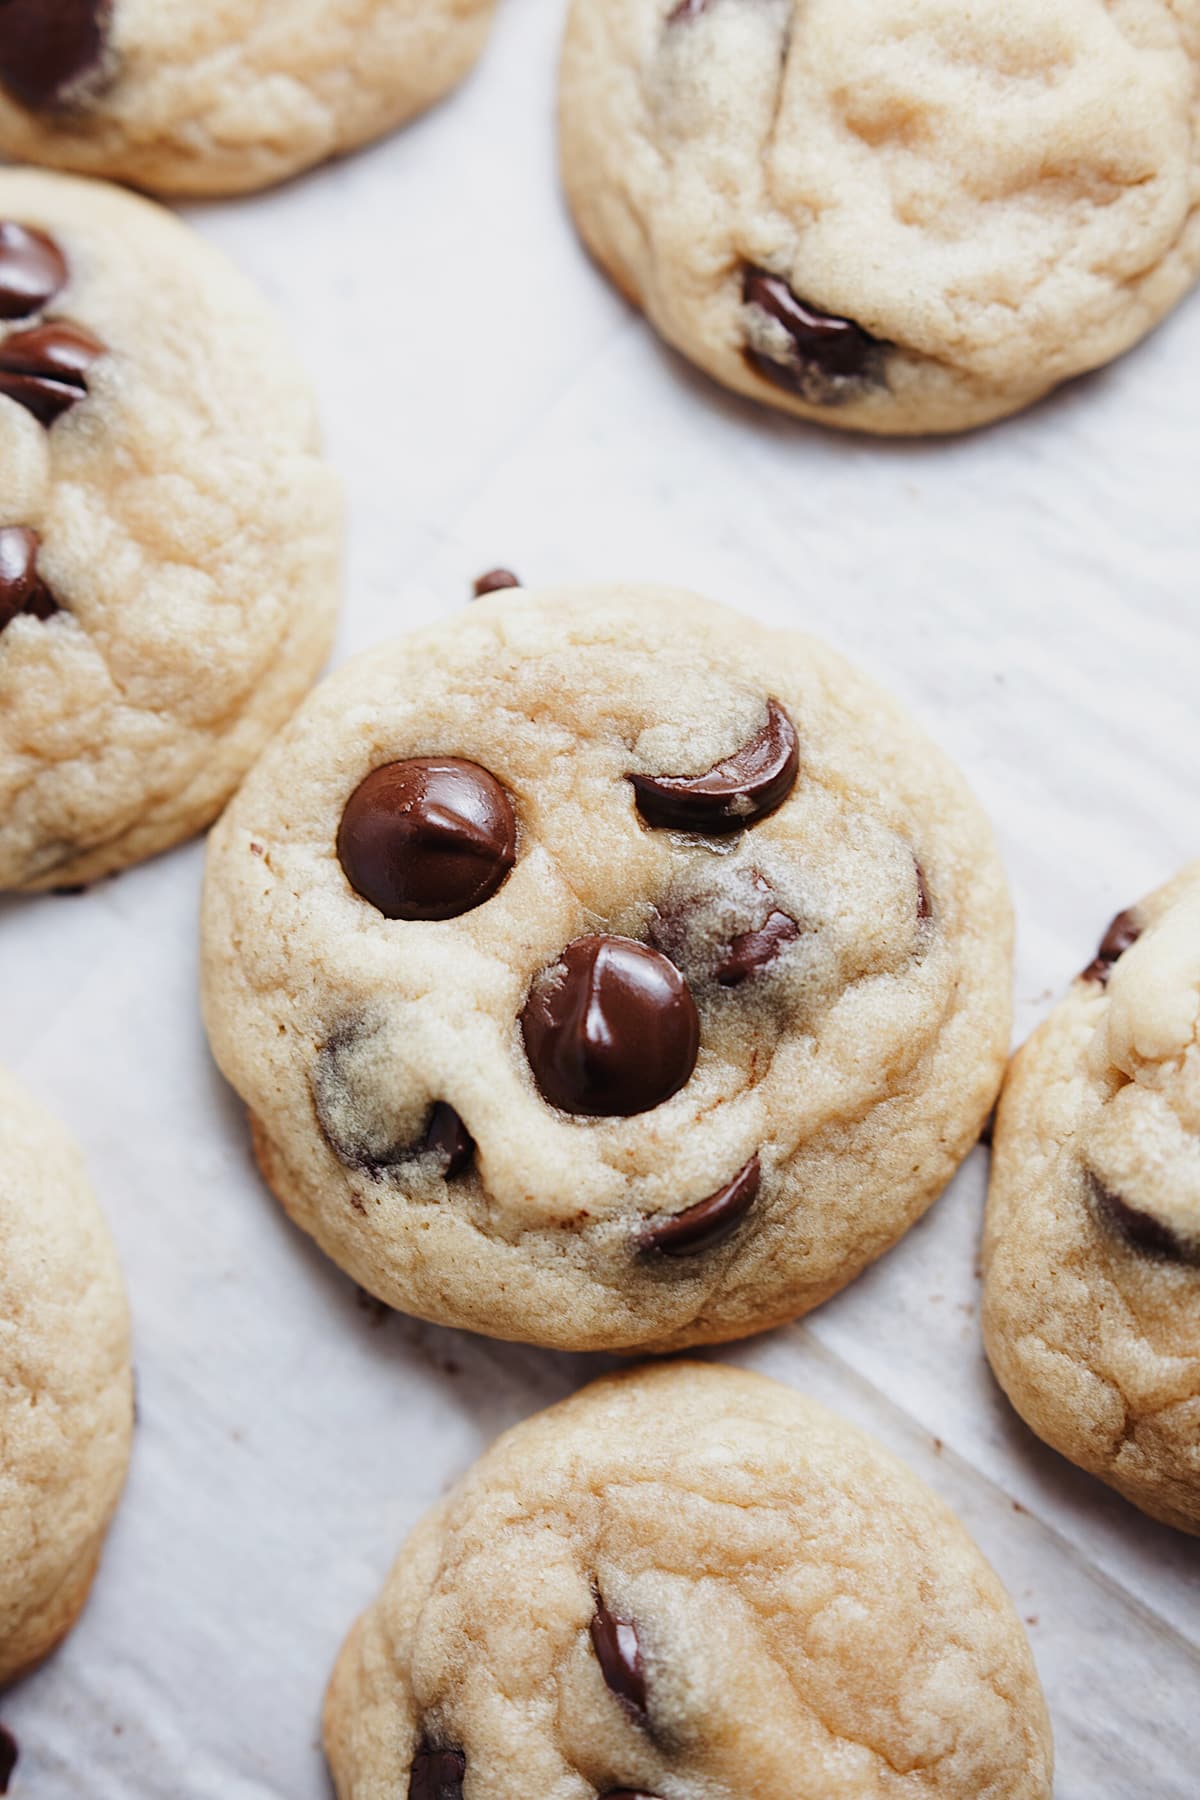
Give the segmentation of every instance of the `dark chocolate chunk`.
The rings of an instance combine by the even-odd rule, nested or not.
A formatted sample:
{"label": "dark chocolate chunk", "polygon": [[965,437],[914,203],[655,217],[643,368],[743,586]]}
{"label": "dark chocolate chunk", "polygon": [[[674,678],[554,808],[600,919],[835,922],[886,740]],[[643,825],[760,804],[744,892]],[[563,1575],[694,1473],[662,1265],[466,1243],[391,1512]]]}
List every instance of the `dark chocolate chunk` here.
{"label": "dark chocolate chunk", "polygon": [[20,104],[32,110],[50,108],[60,103],[102,60],[113,0],[0,0],[0,85]]}
{"label": "dark chocolate chunk", "polygon": [[800,763],[796,730],[784,709],[773,699],[768,701],[767,721],[758,734],[736,752],[704,774],[687,777],[631,775],[640,814],[651,827],[718,835],[740,830],[770,814],[785,802],[795,783]]}
{"label": "dark chocolate chunk", "polygon": [[59,610],[57,602],[37,571],[38,535],[25,527],[13,526],[0,529],[0,633],[21,613],[45,620]]}
{"label": "dark chocolate chunk", "polygon": [[445,1102],[438,1102],[434,1106],[424,1138],[423,1148],[425,1152],[432,1152],[445,1161],[444,1178],[450,1179],[464,1171],[473,1161],[476,1147],[459,1114]]}
{"label": "dark chocolate chunk", "polygon": [[659,951],[626,938],[602,935],[579,938],[533,984],[521,1021],[527,1055],[538,1088],[550,1103],[574,1115],[633,1116],[662,1104],[688,1082],[695,1066],[699,1043],[699,1018],[688,984],[673,963]]}
{"label": "dark chocolate chunk", "polygon": [[637,1631],[632,1622],[620,1618],[610,1612],[597,1592],[594,1612],[590,1627],[591,1641],[604,1678],[611,1691],[635,1713],[644,1717],[648,1711],[645,1673]]}
{"label": "dark chocolate chunk", "polygon": [[411,1766],[407,1800],[463,1800],[463,1787],[466,1770],[466,1757],[461,1749],[438,1749],[425,1741],[417,1751]]}
{"label": "dark chocolate chunk", "polygon": [[87,375],[93,363],[104,354],[104,347],[87,329],[64,322],[47,322],[12,334],[0,342],[0,393],[22,405],[47,428],[88,394]]}
{"label": "dark chocolate chunk", "polygon": [[644,1248],[675,1257],[686,1257],[706,1251],[730,1235],[746,1215],[757,1197],[761,1183],[760,1159],[756,1154],[727,1185],[709,1197],[678,1214],[659,1217],[647,1223],[639,1237]]}
{"label": "dark chocolate chunk", "polygon": [[764,379],[814,405],[834,405],[861,384],[881,382],[886,346],[851,320],[820,312],[800,299],[783,278],[750,266],[743,271],[743,300],[783,327],[791,341],[783,359],[748,342],[743,354],[750,367]]}
{"label": "dark chocolate chunk", "polygon": [[1200,1266],[1200,1238],[1183,1238],[1166,1222],[1130,1204],[1126,1199],[1114,1193],[1093,1175],[1089,1181],[1096,1212],[1108,1226],[1134,1250],[1148,1257],[1193,1266]]}
{"label": "dark chocolate chunk", "polygon": [[7,1795],[10,1781],[19,1760],[19,1749],[16,1739],[8,1729],[0,1725],[0,1795]]}
{"label": "dark chocolate chunk", "polygon": [[1101,940],[1096,957],[1083,973],[1081,979],[1107,985],[1112,969],[1122,956],[1140,937],[1143,929],[1136,909],[1129,909],[1117,915]]}
{"label": "dark chocolate chunk", "polygon": [[714,972],[718,984],[728,987],[737,986],[775,960],[787,946],[799,937],[800,929],[795,920],[781,910],[772,909],[760,927],[736,935],[718,959]]}
{"label": "dark chocolate chunk", "polygon": [[[68,281],[68,268],[62,252],[53,239],[41,231],[10,221],[0,221],[0,320],[25,319],[41,310],[56,297]],[[3,17],[4,0],[0,0],[0,21]]]}
{"label": "dark chocolate chunk", "polygon": [[494,592],[510,589],[518,589],[522,585],[518,577],[509,570],[496,568],[480,576],[474,583],[474,598],[479,599]]}
{"label": "dark chocolate chunk", "polygon": [[915,861],[918,893],[917,910],[918,921],[923,923],[931,920],[933,916],[933,905],[926,875],[921,862]]}
{"label": "dark chocolate chunk", "polygon": [[434,921],[458,917],[487,901],[501,886],[516,860],[516,821],[511,801],[496,778],[476,763],[450,757],[410,759],[376,768],[355,790],[343,813],[337,844],[339,858],[350,885],[389,919]]}

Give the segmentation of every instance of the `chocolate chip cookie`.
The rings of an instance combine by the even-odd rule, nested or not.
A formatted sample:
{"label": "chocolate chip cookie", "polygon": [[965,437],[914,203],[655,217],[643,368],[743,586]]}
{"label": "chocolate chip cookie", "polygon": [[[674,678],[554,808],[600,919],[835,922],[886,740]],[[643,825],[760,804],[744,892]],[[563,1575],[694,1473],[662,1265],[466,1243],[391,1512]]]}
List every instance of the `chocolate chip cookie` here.
{"label": "chocolate chip cookie", "polygon": [[39,1663],[72,1627],[86,1599],[125,1476],[132,1432],[132,1390],[128,1312],[115,1250],[89,1186],[80,1158],[60,1127],[7,1073],[0,1071],[0,1636],[0,1688]]}
{"label": "chocolate chip cookie", "polygon": [[1003,1094],[996,1125],[985,1243],[985,1334],[991,1364],[1013,1404],[1040,1437],[1153,1516],[1188,1532],[1200,1531],[1200,867],[1200,861],[1112,923],[1095,957],[1015,1060]]}
{"label": "chocolate chip cookie", "polygon": [[1009,1038],[1010,904],[990,831],[959,775],[891,699],[816,641],[764,628],[689,594],[633,586],[524,594],[502,590],[444,623],[355,659],[324,685],[266,753],[211,840],[204,925],[205,1011],[216,1059],[249,1106],[264,1174],[292,1216],[370,1293],[409,1312],[500,1336],[568,1347],[675,1347],[758,1331],[818,1304],[889,1247],[937,1196],[976,1137],[999,1083]]}
{"label": "chocolate chip cookie", "polygon": [[594,255],[670,343],[730,388],[829,425],[886,433],[946,432],[978,425],[1026,406],[1066,379],[1102,365],[1131,346],[1176,304],[1200,271],[1200,38],[1189,10],[1158,0],[1113,6],[1102,0],[1008,0],[1004,6],[905,0],[574,0],[563,63],[561,120],[564,173],[576,220]]}
{"label": "chocolate chip cookie", "polygon": [[603,1381],[506,1433],[412,1534],[378,1599],[354,1628],[340,1656],[326,1702],[326,1744],[339,1800],[491,1800],[526,1794],[618,1800],[797,1800],[876,1800],[908,1793],[941,1800],[1050,1800],[1053,1760],[1047,1713],[1024,1634],[996,1577],[950,1511],[894,1457],[821,1407],[769,1379],[716,1366],[669,1365]]}
{"label": "chocolate chip cookie", "polygon": [[115,178],[156,191],[194,195],[231,193],[263,187],[387,132],[446,93],[466,74],[482,48],[495,0],[260,0],[224,0],[219,7],[181,0],[0,0],[0,151],[19,159]]}
{"label": "chocolate chip cookie", "polygon": [[0,172],[0,841],[0,890],[87,883],[184,839],[209,824],[264,743],[312,684],[331,641],[340,578],[341,506],[337,480],[321,460],[312,398],[268,308],[219,255],[164,211],[114,188],[52,175],[4,170]]}

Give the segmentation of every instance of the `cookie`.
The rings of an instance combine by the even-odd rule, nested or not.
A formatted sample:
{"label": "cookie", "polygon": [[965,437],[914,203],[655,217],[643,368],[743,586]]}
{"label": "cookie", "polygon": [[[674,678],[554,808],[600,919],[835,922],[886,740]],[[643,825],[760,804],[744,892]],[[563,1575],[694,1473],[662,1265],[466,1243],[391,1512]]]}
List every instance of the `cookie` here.
{"label": "cookie", "polygon": [[1187,10],[1156,0],[1114,7],[1101,0],[1010,0],[1002,6],[917,0],[573,0],[562,71],[561,127],[564,179],[580,230],[596,258],[669,343],[731,389],[828,425],[882,433],[953,432],[1022,409],[1065,380],[1104,364],[1134,344],[1176,304],[1200,272],[1200,40]]}
{"label": "cookie", "polygon": [[377,1600],[353,1629],[338,1661],[325,1705],[325,1741],[339,1800],[505,1800],[520,1794],[607,1800],[794,1800],[799,1788],[812,1800],[873,1800],[917,1791],[933,1800],[1049,1800],[1053,1760],[1047,1714],[1025,1636],[996,1577],[950,1511],[893,1456],[823,1408],[770,1379],[718,1366],[671,1365],[606,1379],[506,1433],[414,1531]]}
{"label": "cookie", "polygon": [[1200,1535],[1200,861],[1113,922],[1094,959],[1013,1062],[998,1111],[986,1227],[984,1329],[992,1367],[1017,1411],[1043,1440],[1160,1521]]}
{"label": "cookie", "polygon": [[216,7],[189,0],[3,0],[0,10],[0,151],[15,158],[118,179],[168,194],[217,195],[261,188],[386,133],[445,94],[467,73],[483,47],[495,0],[237,0]]}
{"label": "cookie", "polygon": [[60,1126],[6,1073],[0,1070],[0,1492],[0,1688],[39,1664],[71,1628],[84,1605],[124,1480],[134,1419],[128,1312],[115,1250],[79,1156]]}
{"label": "cookie", "polygon": [[1008,895],[989,828],[956,771],[888,697],[817,641],[762,627],[689,594],[632,585],[528,594],[503,589],[431,628],[358,657],[325,683],[269,749],[210,841],[204,924],[204,1006],[215,1057],[250,1109],[262,1170],[288,1211],[363,1288],[406,1312],[500,1336],[571,1348],[677,1347],[744,1335],[800,1314],[843,1286],[926,1210],[975,1139],[999,1084],[1009,1038],[1010,924]]}
{"label": "cookie", "polygon": [[338,598],[341,531],[339,484],[320,457],[313,401],[271,311],[219,255],[164,211],[113,188],[54,175],[0,169],[0,858],[0,890],[87,883],[195,834],[210,823],[264,743],[309,688],[329,650]]}

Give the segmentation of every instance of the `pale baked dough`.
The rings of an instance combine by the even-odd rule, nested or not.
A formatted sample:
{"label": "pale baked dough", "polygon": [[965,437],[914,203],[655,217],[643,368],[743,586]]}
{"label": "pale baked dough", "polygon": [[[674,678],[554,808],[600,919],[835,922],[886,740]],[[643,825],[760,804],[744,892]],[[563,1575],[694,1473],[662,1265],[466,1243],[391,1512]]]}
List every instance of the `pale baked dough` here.
{"label": "pale baked dough", "polygon": [[0,1688],[42,1660],[71,1628],[86,1599],[128,1466],[133,1410],[128,1311],[115,1250],[92,1193],[79,1155],[60,1126],[5,1072],[0,1070]]}
{"label": "pale baked dough", "polygon": [[[399,1309],[499,1336],[570,1347],[678,1347],[756,1332],[817,1305],[892,1245],[938,1195],[976,1138],[1001,1079],[1010,1033],[1010,905],[991,831],[960,775],[895,702],[818,641],[765,627],[684,592],[632,586],[494,595],[450,619],[357,657],[325,683],[266,752],[211,839],[204,910],[203,1001],[215,1058],[250,1109],[262,1170],[289,1213],[365,1288]],[[666,944],[692,988],[700,1015],[700,1061],[681,1092],[636,1117],[580,1118],[549,1105],[533,1079],[518,1023],[530,984],[574,940],[597,931]],[[350,887],[336,845],[345,804],[368,772],[401,759],[437,755],[470,759],[490,770],[512,797],[520,830],[516,865],[496,894],[460,917],[438,922],[390,920]],[[712,838],[649,828],[636,809],[630,773],[704,772],[759,730],[771,696],[787,709],[799,734],[799,779],[781,808],[737,835]],[[730,1237],[685,1258],[646,1253],[641,1234],[720,1190],[758,1155],[759,1197]],[[756,873],[798,928],[794,942],[737,989],[712,980],[714,948],[760,920]],[[436,1102],[455,1108],[477,1146],[472,1166],[452,1176],[416,1147]]]}
{"label": "pale baked dough", "polygon": [[1155,1517],[1186,1531],[1200,1534],[1200,861],[1122,917],[1141,934],[1112,966],[1099,963],[1079,979],[1014,1061],[998,1112],[986,1229],[984,1329],[992,1366],[1017,1410],[1048,1443]]}
{"label": "pale baked dough", "polygon": [[[0,89],[0,149],[13,157],[121,180],[167,194],[215,195],[257,189],[381,136],[436,101],[462,79],[482,51],[495,0],[223,0],[219,6],[196,0],[114,0],[99,61],[58,103],[30,109]],[[22,0],[30,16],[21,29],[35,30],[39,0]],[[0,77],[3,71],[3,28],[0,20]]]}
{"label": "pale baked dough", "polygon": [[[1050,1800],[1053,1758],[1047,1714],[1025,1636],[996,1577],[948,1509],[896,1459],[826,1410],[771,1380],[725,1368],[673,1365],[603,1381],[506,1433],[412,1534],[382,1592],[346,1641],[327,1698],[324,1733],[339,1800],[517,1800],[595,1800],[631,1790],[647,1800],[930,1800]],[[598,1602],[636,1634],[646,1705],[621,1700],[607,1682],[590,1633]],[[462,1756],[464,1781],[409,1785],[422,1746]]]}
{"label": "pale baked dough", "polygon": [[0,390],[0,526],[26,527],[41,536],[37,567],[64,610],[47,620],[21,615],[0,631],[0,890],[87,883],[178,842],[210,823],[265,742],[313,683],[331,642],[340,585],[341,501],[339,481],[321,458],[312,393],[271,310],[215,250],[162,209],[106,185],[39,173],[0,170],[0,219],[49,233],[69,263],[69,283],[37,316],[0,321],[0,346],[50,320],[89,330],[105,349],[87,373],[88,393],[49,427]]}
{"label": "pale baked dough", "polygon": [[[1160,320],[1194,282],[1200,262],[1200,9],[1163,0],[689,0],[573,0],[562,71],[562,154],[569,199],[592,252],[669,342],[730,388],[827,424],[884,433],[943,432],[980,424],[1027,405],[1062,381],[1117,357]],[[790,342],[780,323],[744,297],[747,267],[780,277],[808,307],[856,324],[881,346],[851,378],[826,379],[810,360],[789,390],[747,363],[747,350],[790,363]]]}

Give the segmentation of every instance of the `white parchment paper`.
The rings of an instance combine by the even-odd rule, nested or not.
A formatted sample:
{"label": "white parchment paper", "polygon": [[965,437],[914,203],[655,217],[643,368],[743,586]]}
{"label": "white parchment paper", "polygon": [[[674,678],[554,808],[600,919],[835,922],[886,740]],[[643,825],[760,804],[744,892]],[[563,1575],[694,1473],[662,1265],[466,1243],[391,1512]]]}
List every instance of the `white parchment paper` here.
{"label": "white parchment paper", "polygon": [[[1085,960],[1111,915],[1200,851],[1197,599],[1200,300],[1192,301],[1131,357],[1014,422],[964,440],[889,446],[811,430],[725,396],[664,349],[585,261],[557,190],[553,116],[558,0],[503,0],[492,48],[473,80],[440,110],[380,147],[273,194],[192,215],[274,297],[311,368],[352,507],[349,596],[337,656],[461,606],[480,571],[507,562],[529,583],[625,575],[689,584],[766,619],[817,629],[898,692],[965,767],[997,823],[1019,904],[1018,1002],[1022,1036]],[[209,1062],[197,1013],[196,922],[203,849],[196,844],[79,896],[0,904],[0,1056],[58,1109],[81,1140],[122,1251],[136,1316],[141,1417],[130,1484],[85,1621],[51,1664],[0,1703],[23,1754],[13,1792],[24,1800],[317,1800],[330,1792],[318,1746],[319,1696],[341,1636],[376,1588],[408,1527],[502,1427],[566,1393],[604,1365],[460,1335],[364,1308],[350,1283],[286,1223],[253,1172],[241,1111]],[[992,1385],[980,1350],[976,1258],[987,1163],[978,1149],[927,1221],[851,1290],[802,1323],[723,1354],[808,1390],[878,1433],[955,1505],[1005,1580],[1028,1627],[1055,1719],[1061,1800],[1196,1800],[1200,1792],[1200,1543],[1156,1526],[1035,1442]]]}

